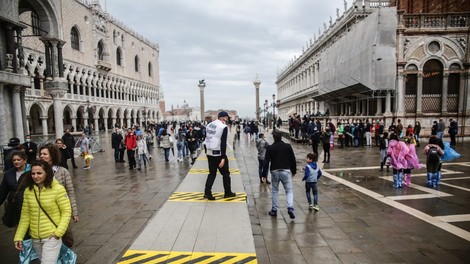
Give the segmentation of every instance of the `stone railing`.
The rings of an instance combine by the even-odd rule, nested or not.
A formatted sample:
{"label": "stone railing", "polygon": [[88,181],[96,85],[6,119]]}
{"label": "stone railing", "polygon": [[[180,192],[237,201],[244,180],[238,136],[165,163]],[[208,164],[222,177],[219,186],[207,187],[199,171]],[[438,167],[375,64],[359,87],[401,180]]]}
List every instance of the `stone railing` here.
{"label": "stone railing", "polygon": [[436,29],[459,28],[468,28],[470,24],[470,13],[455,13],[451,14],[425,14],[407,15],[403,15],[403,23],[406,28],[420,29],[424,28],[431,29]]}

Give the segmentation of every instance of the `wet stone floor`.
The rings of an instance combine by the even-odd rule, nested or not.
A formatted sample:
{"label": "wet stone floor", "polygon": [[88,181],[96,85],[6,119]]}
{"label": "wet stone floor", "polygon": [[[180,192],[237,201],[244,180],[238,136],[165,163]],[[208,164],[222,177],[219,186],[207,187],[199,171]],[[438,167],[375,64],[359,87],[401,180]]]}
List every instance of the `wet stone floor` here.
{"label": "wet stone floor", "polygon": [[[293,178],[295,219],[290,219],[287,213],[284,189],[280,187],[280,209],[276,218],[267,214],[271,206],[271,186],[259,182],[257,154],[255,142],[243,139],[234,142],[234,154],[245,186],[258,263],[470,263],[470,156],[469,143],[459,143],[456,149],[463,157],[444,166],[442,182],[438,190],[424,187],[425,169],[412,171],[412,186],[394,190],[391,180],[391,172],[379,172],[379,152],[377,147],[332,149],[330,164],[320,164],[325,174],[319,181],[319,211],[309,210],[302,179],[306,153],[311,152],[311,147],[297,143],[291,143],[297,158],[298,174]],[[146,169],[129,171],[126,163],[115,163],[110,145],[110,135],[103,135],[102,140],[105,152],[95,153],[91,170],[82,170],[83,161],[78,161],[79,169],[71,169],[80,213],[80,222],[72,225],[75,237],[74,251],[78,254],[78,263],[116,263],[155,214],[184,178],[191,166],[189,161],[177,162],[175,157],[170,154],[170,162],[164,162],[162,150],[157,148],[151,150],[153,157]],[[0,225],[0,263],[17,263],[17,253],[13,246],[14,230]],[[418,147],[419,156],[423,164],[425,158]],[[268,142],[272,142],[271,136],[266,132]],[[0,215],[4,215],[1,207]]]}

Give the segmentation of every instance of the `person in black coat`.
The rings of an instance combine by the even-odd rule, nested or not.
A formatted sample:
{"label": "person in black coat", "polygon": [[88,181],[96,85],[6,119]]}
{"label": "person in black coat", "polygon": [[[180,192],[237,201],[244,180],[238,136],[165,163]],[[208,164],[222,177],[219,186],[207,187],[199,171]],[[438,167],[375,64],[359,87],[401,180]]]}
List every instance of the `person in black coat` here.
{"label": "person in black coat", "polygon": [[23,143],[24,148],[27,156],[27,161],[29,164],[33,161],[36,160],[37,153],[38,147],[37,149],[37,144],[31,141],[31,137],[32,136],[28,135],[26,137],[25,143]]}
{"label": "person in black coat", "polygon": [[120,151],[122,147],[123,138],[121,134],[120,132],[119,134],[119,129],[117,126],[112,134],[112,147],[114,150],[114,154],[115,162],[122,162],[122,157],[120,160]]}
{"label": "person in black coat", "polygon": [[[0,185],[0,205],[2,205],[7,199],[10,203],[14,199],[15,195],[18,202],[17,212],[18,220],[20,219],[23,197],[24,189],[27,187],[23,180],[26,174],[30,172],[30,167],[27,163],[27,156],[25,152],[20,150],[16,150],[11,153],[12,159],[14,166],[6,171],[3,177],[2,181]],[[20,176],[17,181],[17,172],[19,172]],[[19,183],[23,183],[21,187],[17,188]]]}
{"label": "person in black coat", "polygon": [[76,165],[74,155],[74,149],[76,142],[73,136],[70,132],[70,129],[67,129],[66,128],[65,133],[62,137],[62,139],[66,147],[69,152],[70,160],[71,158],[72,164],[74,169],[78,168]]}
{"label": "person in black coat", "polygon": [[59,149],[61,154],[60,166],[66,168],[68,171],[68,167],[67,160],[70,159],[70,153],[64,143],[62,139],[56,139],[55,143]]}

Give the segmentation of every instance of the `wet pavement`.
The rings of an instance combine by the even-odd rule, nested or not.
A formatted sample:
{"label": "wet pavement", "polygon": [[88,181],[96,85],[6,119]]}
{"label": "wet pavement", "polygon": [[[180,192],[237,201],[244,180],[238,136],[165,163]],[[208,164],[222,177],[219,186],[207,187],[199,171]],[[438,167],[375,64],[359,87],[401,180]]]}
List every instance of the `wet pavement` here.
{"label": "wet pavement", "polygon": [[[323,165],[325,175],[319,181],[319,212],[308,210],[302,178],[305,155],[311,151],[310,147],[292,142],[298,162],[299,173],[294,178],[295,219],[290,219],[285,208],[285,197],[281,186],[280,195],[280,210],[276,219],[266,214],[271,206],[270,186],[259,182],[257,171],[257,154],[254,142],[243,139],[234,143],[234,166],[240,170],[241,183],[247,195],[247,206],[257,259],[251,263],[321,263],[470,263],[470,156],[469,143],[457,145],[457,150],[463,157],[454,162],[445,164],[442,183],[438,191],[424,187],[425,169],[413,171],[412,186],[396,190],[392,186],[391,173],[379,172],[379,148],[353,148],[332,150],[331,163]],[[174,192],[185,185],[184,181],[191,167],[188,160],[178,163],[174,157],[166,164],[161,149],[152,150],[153,158],[145,171],[129,171],[126,164],[114,163],[109,134],[103,139],[105,152],[95,153],[91,170],[82,170],[79,162],[79,169],[71,170],[73,177],[80,215],[80,222],[72,225],[75,237],[74,251],[78,254],[78,263],[117,263],[142,235],[151,237],[156,235],[142,233],[158,215]],[[12,242],[14,230],[0,225],[0,263],[17,263],[17,254]],[[190,191],[204,190],[201,184]],[[421,153],[420,157],[422,164],[425,157]],[[272,138],[268,134],[267,140],[272,143]],[[0,214],[3,215],[3,205]]]}

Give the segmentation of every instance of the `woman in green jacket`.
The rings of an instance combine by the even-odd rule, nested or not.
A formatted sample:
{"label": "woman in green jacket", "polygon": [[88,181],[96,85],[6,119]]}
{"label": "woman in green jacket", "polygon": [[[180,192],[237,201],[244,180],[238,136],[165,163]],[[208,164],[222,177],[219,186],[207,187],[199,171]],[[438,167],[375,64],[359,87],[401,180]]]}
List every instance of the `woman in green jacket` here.
{"label": "woman in green jacket", "polygon": [[[31,165],[31,176],[25,179],[27,187],[24,194],[21,216],[20,221],[14,239],[15,247],[19,250],[23,250],[22,241],[28,229],[32,238],[33,247],[42,264],[56,264],[62,244],[61,238],[66,232],[71,216],[71,208],[70,201],[64,188],[54,177],[52,168],[46,161],[34,161]],[[46,211],[51,220],[45,213]]]}

